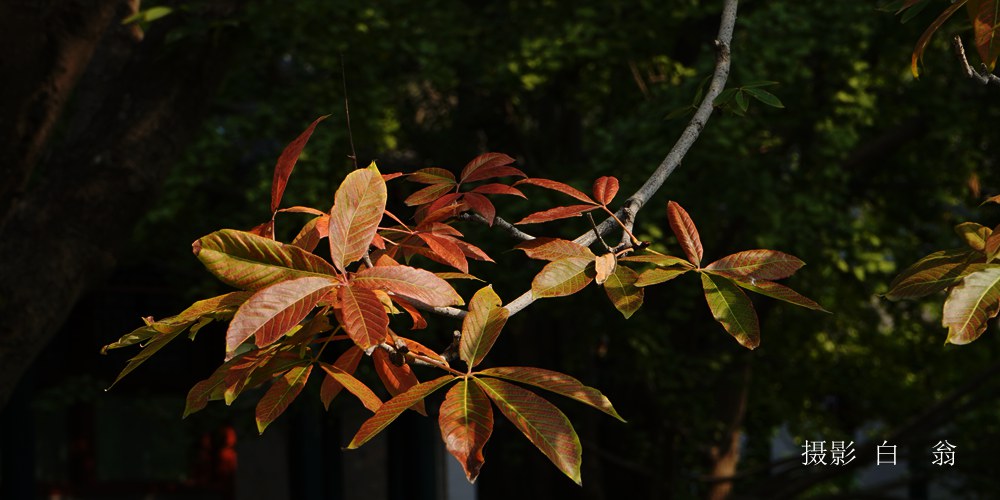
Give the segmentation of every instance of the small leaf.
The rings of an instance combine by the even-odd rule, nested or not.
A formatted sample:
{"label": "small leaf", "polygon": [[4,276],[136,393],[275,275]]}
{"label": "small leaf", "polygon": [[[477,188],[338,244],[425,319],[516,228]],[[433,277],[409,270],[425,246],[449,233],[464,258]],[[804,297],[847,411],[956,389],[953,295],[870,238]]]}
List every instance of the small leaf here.
{"label": "small leaf", "polygon": [[[744,113],[748,110],[749,103],[746,95],[747,91],[738,91],[735,96],[735,101],[738,108]],[[763,90],[755,89],[748,89],[756,91],[763,92]]]}
{"label": "small leaf", "polygon": [[571,205],[567,206],[557,207],[533,213],[516,222],[517,225],[547,222],[573,217],[579,216],[583,213],[600,208],[596,205]]}
{"label": "small leaf", "polygon": [[256,408],[256,420],[259,433],[263,433],[267,426],[280,416],[300,393],[305,386],[312,369],[312,365],[293,368],[287,372],[272,385],[259,402]]}
{"label": "small leaf", "polygon": [[619,182],[617,178],[610,176],[603,176],[594,181],[593,189],[594,199],[599,203],[603,205],[608,205],[613,200],[619,189]]}
{"label": "small leaf", "polygon": [[488,225],[492,226],[496,212],[496,208],[490,200],[481,194],[470,192],[463,195],[462,200],[473,212],[477,213],[486,219]]}
{"label": "small leaf", "polygon": [[376,346],[386,340],[389,320],[385,309],[375,293],[355,283],[339,288],[338,292],[344,330],[355,344],[363,350]]}
{"label": "small leaf", "polygon": [[700,265],[703,254],[702,244],[696,227],[687,212],[676,202],[669,201],[667,210],[669,223],[689,261],[696,266]]}
{"label": "small leaf", "polygon": [[639,274],[637,279],[634,284],[637,287],[644,287],[661,283],[671,280],[689,271],[691,269],[683,268],[655,268],[646,270]]}
{"label": "small leaf", "polygon": [[521,180],[513,184],[516,186],[524,184],[533,185],[560,192],[570,196],[591,205],[598,205],[596,202],[584,193],[566,184],[556,181],[540,178],[530,178]]}
{"label": "small leaf", "polygon": [[919,77],[918,63],[922,58],[924,52],[932,36],[940,27],[946,21],[960,8],[966,3],[966,0],[959,0],[952,4],[936,18],[920,37],[913,51],[911,58],[911,72],[915,79]]}
{"label": "small leaf", "polygon": [[534,278],[531,285],[532,294],[536,298],[556,297],[570,295],[577,292],[587,286],[593,279],[595,274],[592,266],[593,260],[579,257],[569,257],[556,260],[546,265]]}
{"label": "small leaf", "polygon": [[[765,90],[758,88],[744,88],[744,92],[755,98],[757,100],[766,105],[777,108],[784,108],[783,104],[777,96]],[[744,95],[741,92],[739,96]],[[738,102],[739,97],[737,99]]]}
{"label": "small leaf", "polygon": [[558,408],[535,394],[520,387],[494,378],[474,378],[474,380],[494,402],[507,419],[511,421],[529,440],[565,474],[577,484],[581,484],[580,468],[582,460],[582,447],[578,437],[569,420]]}
{"label": "small leaf", "polygon": [[493,427],[493,413],[489,399],[479,386],[466,380],[461,380],[449,390],[439,410],[439,424],[443,440],[449,453],[453,455],[463,467],[469,481],[474,483],[484,462],[483,449],[490,437]]}
{"label": "small leaf", "polygon": [[446,375],[433,380],[419,384],[385,402],[372,417],[365,421],[346,449],[355,449],[367,442],[392,422],[407,409],[421,401],[429,395],[455,379],[454,375]]}
{"label": "small leaf", "polygon": [[[346,388],[348,392],[356,396],[369,411],[376,412],[381,406],[382,402],[375,393],[364,384],[358,380],[346,370],[324,363],[320,363],[321,368],[327,373],[327,377],[324,381],[324,388],[328,385],[326,380],[331,380],[330,385],[336,384],[337,392],[342,388]],[[323,402],[328,408],[330,402]],[[331,401],[336,394],[330,397]]]}
{"label": "small leaf", "polygon": [[727,279],[707,273],[701,273],[706,300],[715,319],[742,345],[750,349],[754,349],[759,345],[760,337],[759,323],[754,309],[749,299],[736,284]]}
{"label": "small leaf", "polygon": [[[339,356],[332,366],[341,371],[349,375],[354,373],[364,352],[358,346],[352,345]],[[329,374],[324,379],[320,391],[320,398],[324,408],[328,410],[331,402],[339,393],[344,387],[337,378]],[[324,368],[325,371],[331,371]]]}
{"label": "small leaf", "polygon": [[329,117],[331,115],[325,115],[318,118],[292,142],[288,144],[279,157],[274,172],[271,195],[271,213],[277,211],[279,205],[289,178],[296,163],[301,153],[318,123]]}
{"label": "small leaf", "polygon": [[1000,266],[990,266],[986,268],[968,275],[950,293],[944,305],[942,323],[949,330],[947,342],[960,345],[969,343],[975,340],[985,331],[988,321],[996,316],[1000,308]]}
{"label": "small leaf", "polygon": [[334,288],[331,280],[326,278],[306,277],[277,283],[259,291],[247,300],[236,312],[226,334],[226,347],[227,359],[232,357],[238,347],[250,337],[254,337],[257,347],[263,347],[272,343],[308,316],[321,298]]}
{"label": "small leaf", "polygon": [[568,375],[562,373],[535,367],[498,367],[486,369],[476,373],[477,376],[488,376],[501,378],[534,386],[562,395],[592,407],[609,415],[623,422],[626,422],[616,411],[609,400],[598,390],[583,384],[578,380]]}
{"label": "small leaf", "polygon": [[373,162],[368,168],[351,171],[336,192],[334,205],[330,213],[329,236],[332,263],[342,272],[346,271],[346,266],[360,259],[367,251],[375,235],[384,212],[387,198],[386,186]]}
{"label": "small leaf", "polygon": [[227,229],[223,229],[201,238],[192,245],[194,254],[212,274],[225,283],[240,289],[251,290],[261,289],[278,282],[304,277],[328,277],[337,273],[330,264],[318,256],[304,251],[299,247],[282,243],[245,232]]}
{"label": "small leaf", "polygon": [[588,248],[574,242],[567,240],[552,238],[535,238],[535,239],[516,244],[515,248],[523,250],[528,257],[534,259],[552,261],[568,257],[578,257],[588,259],[592,259],[596,257]]}
{"label": "small leaf", "polygon": [[617,266],[617,261],[614,253],[608,252],[608,253],[595,257],[595,280],[598,285],[603,285],[614,271]]}
{"label": "small leaf", "polygon": [[318,245],[322,238],[328,237],[329,215],[324,214],[314,218],[307,222],[293,240],[290,244],[300,248],[307,252],[312,252]]}
{"label": "small leaf", "polygon": [[520,171],[511,167],[503,168],[513,163],[514,159],[502,153],[486,153],[476,157],[472,160],[463,168],[460,178],[460,183],[472,182],[500,176],[516,175],[525,176]]}
{"label": "small leaf", "polygon": [[[383,349],[379,348],[372,352],[372,360],[378,376],[384,386],[391,396],[397,395],[406,391],[419,383],[419,381],[408,364],[403,364],[398,366],[391,361],[387,352]],[[422,415],[427,416],[423,401],[414,404],[413,409]]]}
{"label": "small leaf", "polygon": [[986,244],[986,240],[992,233],[992,229],[973,222],[965,222],[955,226],[954,230],[972,249],[978,252],[984,252]]}
{"label": "small leaf", "polygon": [[924,257],[905,270],[890,283],[889,290],[885,296],[891,300],[922,297],[945,289],[956,284],[965,276],[982,268],[980,256],[976,253],[965,249],[954,249],[936,252]]}
{"label": "small leaf", "polygon": [[513,187],[507,185],[494,183],[479,186],[469,191],[470,193],[493,194],[511,195],[526,198],[523,192]]}
{"label": "small leaf", "polygon": [[463,300],[448,282],[436,276],[431,272],[406,266],[378,266],[361,270],[352,277],[351,283],[359,287],[385,290],[409,299],[415,300],[434,307],[440,307],[465,304]]}
{"label": "small leaf", "polygon": [[752,277],[756,279],[773,280],[786,278],[790,276],[803,266],[804,262],[794,256],[773,250],[760,249],[739,252],[722,258],[706,266],[705,270],[721,271],[731,273],[740,276]]}
{"label": "small leaf", "polygon": [[437,185],[446,185],[453,186],[457,184],[455,176],[451,171],[441,168],[424,168],[407,175],[409,180],[417,183]]}
{"label": "small leaf", "polygon": [[604,288],[607,295],[617,310],[622,313],[626,319],[630,318],[642,305],[644,297],[644,290],[636,286],[639,275],[633,270],[627,267],[619,265],[604,284]]}
{"label": "small leaf", "polygon": [[493,290],[491,285],[479,290],[469,302],[469,310],[463,321],[459,352],[462,360],[466,362],[470,370],[480,363],[489,352],[499,335],[509,316],[509,311],[503,307],[500,297]]}

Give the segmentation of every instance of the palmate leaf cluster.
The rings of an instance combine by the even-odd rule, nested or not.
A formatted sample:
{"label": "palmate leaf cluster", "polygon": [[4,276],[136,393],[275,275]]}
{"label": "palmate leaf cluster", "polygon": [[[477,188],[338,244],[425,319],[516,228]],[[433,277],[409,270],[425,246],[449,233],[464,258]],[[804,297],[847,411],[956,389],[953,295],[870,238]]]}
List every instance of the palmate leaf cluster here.
{"label": "palmate leaf cluster", "polygon": [[[289,178],[306,143],[323,117],[317,119],[279,156],[272,183],[270,220],[247,231],[221,229],[196,240],[191,249],[209,272],[238,291],[197,302],[176,316],[153,321],[105,347],[103,351],[140,344],[144,349],[128,363],[116,382],[185,331],[193,335],[210,321],[228,321],[224,363],[189,391],[184,416],[199,411],[215,399],[230,404],[246,389],[269,385],[255,408],[260,433],[290,406],[311,378],[322,377],[320,399],[326,407],[345,389],[373,413],[346,447],[360,447],[408,409],[427,415],[427,397],[451,384],[437,412],[443,439],[449,452],[461,463],[470,481],[475,480],[485,460],[483,450],[493,430],[494,406],[569,478],[580,484],[582,446],[569,420],[557,407],[523,385],[539,388],[573,399],[622,420],[605,395],[568,375],[536,367],[493,367],[478,369],[495,344],[511,312],[490,285],[480,288],[467,303],[449,281],[479,279],[470,273],[469,260],[493,262],[486,252],[467,241],[454,224],[470,214],[491,227],[498,221],[491,195],[526,197],[521,187],[535,186],[563,193],[581,203],[548,209],[525,216],[516,224],[525,225],[566,219],[599,209],[615,218],[610,206],[620,188],[616,177],[598,177],[590,195],[558,181],[527,177],[507,154],[487,153],[472,159],[457,176],[445,168],[424,168],[409,174],[382,174],[374,164],[349,173],[336,191],[329,211],[299,206],[279,208]],[[717,321],[744,346],[753,349],[761,341],[756,312],[741,288],[820,311],[820,305],[773,281],[790,276],[804,264],[796,257],[772,250],[752,250],[731,255],[701,267],[703,249],[693,220],[673,201],[667,207],[668,219],[687,259],[634,248],[645,248],[623,224],[621,228],[635,243],[616,250],[605,245],[599,254],[576,242],[555,238],[531,238],[517,246],[530,258],[548,261],[531,282],[531,300],[570,295],[597,281],[616,309],[629,318],[642,305],[645,287],[667,281],[687,272],[700,272],[706,300]],[[463,318],[457,345],[427,347],[411,336],[428,326],[422,310]],[[402,178],[423,186],[404,201],[416,211],[409,225],[387,208],[387,181]],[[289,244],[275,239],[276,215],[288,212],[312,215]],[[385,402],[355,374],[366,358],[391,398]],[[438,368],[446,374],[422,382],[411,367],[418,364]],[[324,239],[329,246],[329,260],[315,252]],[[429,262],[452,270],[436,273],[424,267]],[[639,272],[628,265],[651,264],[655,267]],[[399,335],[396,331],[408,324],[410,333]],[[451,365],[460,360],[464,371]]]}

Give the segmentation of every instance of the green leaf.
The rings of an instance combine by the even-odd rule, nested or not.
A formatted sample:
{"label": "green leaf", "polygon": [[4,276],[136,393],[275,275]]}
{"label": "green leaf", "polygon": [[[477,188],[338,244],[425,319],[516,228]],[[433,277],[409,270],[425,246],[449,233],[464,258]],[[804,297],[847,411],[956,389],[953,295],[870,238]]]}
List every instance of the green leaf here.
{"label": "green leaf", "polygon": [[531,285],[532,294],[536,298],[543,298],[564,296],[573,294],[587,286],[594,278],[593,259],[574,257],[568,257],[549,262],[534,278]]}
{"label": "green leaf", "polygon": [[348,175],[335,193],[335,201],[330,213],[329,237],[331,252],[331,258],[335,267],[345,273],[346,266],[360,259],[366,254],[371,243],[375,236],[384,212],[387,198],[386,185],[374,163],[367,168],[355,170]]}
{"label": "green leaf", "polygon": [[616,411],[609,400],[598,390],[583,384],[578,380],[568,375],[562,373],[535,367],[499,367],[486,369],[476,373],[477,376],[491,376],[522,383],[548,390],[590,406],[611,416],[623,422],[626,422]]}
{"label": "green leaf", "polygon": [[739,87],[744,90],[749,89],[753,89],[771,86],[778,85],[780,82],[772,81],[756,81],[752,82],[746,83]]}
{"label": "green leaf", "polygon": [[804,262],[794,256],[773,250],[759,249],[739,252],[722,258],[706,266],[705,270],[727,272],[739,276],[752,277],[756,279],[771,280],[782,279],[790,276],[803,266]]}
{"label": "green leaf", "polygon": [[138,22],[143,23],[148,23],[164,17],[172,13],[174,9],[164,6],[151,7],[151,8],[139,11],[127,17],[121,21],[121,24],[126,25]]}
{"label": "green leaf", "polygon": [[740,344],[749,349],[754,349],[759,345],[760,337],[759,325],[756,313],[749,299],[735,283],[723,277],[707,273],[702,273],[702,281],[707,303],[715,318]]}
{"label": "green leaf", "polygon": [[304,277],[328,277],[337,273],[330,264],[316,255],[309,253],[294,245],[288,245],[246,232],[228,229],[224,229],[201,238],[192,244],[193,252],[208,270],[223,282],[240,289],[251,290],[261,289],[278,282]]}
{"label": "green leaf", "polygon": [[355,344],[362,349],[367,350],[385,341],[387,337],[389,318],[381,302],[374,292],[351,283],[351,285],[339,288],[340,310],[344,330]]}
{"label": "green leaf", "polygon": [[267,426],[283,413],[294,399],[300,394],[307,381],[312,369],[312,365],[293,368],[277,379],[264,395],[258,404],[255,411],[256,421],[259,433],[263,433]]}
{"label": "green leaf", "polygon": [[691,270],[687,268],[655,268],[646,270],[639,274],[634,284],[637,287],[644,287],[661,283],[671,280]]}
{"label": "green leaf", "polygon": [[991,266],[968,275],[950,293],[944,305],[942,323],[948,330],[947,342],[960,345],[970,343],[976,339],[985,331],[988,320],[994,318],[1000,310],[1000,266]]}
{"label": "green leaf", "polygon": [[555,406],[533,393],[515,385],[492,378],[473,378],[493,401],[504,415],[509,420],[547,457],[565,474],[575,482],[581,484],[580,468],[582,460],[582,448],[579,439],[568,418]]}
{"label": "green leaf", "polygon": [[502,301],[490,285],[479,290],[469,302],[469,310],[463,321],[459,352],[462,360],[466,362],[470,370],[481,362],[493,346],[508,318],[510,312],[502,306]]}
{"label": "green leaf", "polygon": [[905,270],[890,283],[889,290],[885,296],[891,300],[922,297],[945,289],[958,283],[962,278],[971,273],[983,269],[980,264],[982,260],[981,256],[975,252],[964,249],[953,249],[936,252],[921,259]]}
{"label": "green leaf", "polygon": [[346,449],[355,449],[367,442],[380,432],[406,410],[420,402],[429,395],[455,379],[454,375],[446,375],[433,380],[419,384],[385,402],[375,413],[374,415],[364,422]]}
{"label": "green leaf", "polygon": [[771,93],[760,88],[745,88],[745,92],[764,104],[777,108],[784,108],[783,104],[778,97]]}
{"label": "green leaf", "polygon": [[645,254],[630,255],[618,258],[620,261],[633,262],[651,263],[659,267],[682,266],[692,269],[695,268],[688,261],[682,258],[669,255],[665,255],[656,253],[643,253]]}
{"label": "green leaf", "polygon": [[741,112],[745,113],[748,109],[749,104],[748,100],[744,91],[738,91],[735,96],[735,100],[736,104],[741,111]]}
{"label": "green leaf", "polygon": [[604,283],[604,290],[610,300],[617,310],[622,313],[626,319],[630,318],[643,304],[644,290],[636,286],[639,275],[633,270],[619,264],[614,271]]}
{"label": "green leaf", "polygon": [[718,95],[715,99],[713,103],[716,106],[721,107],[726,106],[729,102],[733,100],[738,91],[739,90],[731,88],[725,90]]}
{"label": "green leaf", "polygon": [[448,392],[439,410],[439,424],[443,440],[449,453],[456,458],[463,468],[470,483],[474,483],[484,462],[483,449],[491,435],[493,427],[493,412],[488,398],[479,386],[464,379],[453,386]]}
{"label": "green leaf", "polygon": [[278,283],[258,291],[238,309],[228,329],[226,336],[226,353],[229,358],[242,343],[251,337],[255,337],[255,342],[258,347],[264,347],[271,344],[300,322],[304,320],[322,298],[334,288],[334,284],[329,278],[305,277]]}
{"label": "green leaf", "polygon": [[978,252],[984,252],[986,245],[986,240],[992,233],[992,229],[973,222],[965,222],[955,226],[954,230],[972,249]]}
{"label": "green leaf", "polygon": [[351,277],[351,283],[359,287],[384,290],[403,297],[421,302],[434,307],[440,307],[465,304],[463,300],[448,282],[428,271],[400,265],[401,266],[377,266],[359,271]]}

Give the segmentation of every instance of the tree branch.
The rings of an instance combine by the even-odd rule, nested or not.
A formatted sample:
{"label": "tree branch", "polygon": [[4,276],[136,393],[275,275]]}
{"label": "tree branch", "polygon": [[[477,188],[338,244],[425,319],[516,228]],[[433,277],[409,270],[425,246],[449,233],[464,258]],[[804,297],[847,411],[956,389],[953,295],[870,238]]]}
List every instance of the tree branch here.
{"label": "tree branch", "polygon": [[967,77],[972,79],[986,86],[991,83],[1000,85],[1000,77],[989,72],[987,66],[983,64],[981,72],[974,70],[971,66],[967,59],[962,41],[960,36],[956,35],[953,39],[953,47],[956,55]]}
{"label": "tree branch", "polygon": [[[520,230],[510,223],[498,216],[494,216],[493,226],[504,230],[514,238],[523,241],[529,241],[535,239],[535,237]],[[488,221],[485,218],[478,214],[473,212],[464,212],[457,217],[461,220],[474,221],[484,224],[490,225]]]}

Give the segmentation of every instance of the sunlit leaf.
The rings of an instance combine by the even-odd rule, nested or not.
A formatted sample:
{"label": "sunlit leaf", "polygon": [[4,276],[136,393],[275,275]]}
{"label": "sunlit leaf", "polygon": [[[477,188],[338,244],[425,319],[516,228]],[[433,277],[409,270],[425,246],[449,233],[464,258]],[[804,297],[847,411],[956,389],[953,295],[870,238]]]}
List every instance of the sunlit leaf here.
{"label": "sunlit leaf", "polygon": [[568,257],[577,257],[589,259],[595,258],[595,255],[586,247],[571,241],[562,239],[542,237],[519,243],[514,248],[523,250],[528,257],[534,259],[552,261]]}
{"label": "sunlit leaf", "polygon": [[531,285],[532,294],[536,298],[556,297],[570,295],[577,292],[587,286],[593,279],[595,274],[592,266],[593,260],[579,257],[568,257],[553,261],[546,265],[534,278]]}
{"label": "sunlit leaf", "polygon": [[759,325],[756,313],[749,299],[737,285],[728,279],[707,273],[701,273],[702,281],[707,303],[715,319],[742,345],[752,350],[759,345],[760,337]]}
{"label": "sunlit leaf", "polygon": [[253,227],[246,232],[269,239],[274,239],[274,220],[270,220],[266,222]]}
{"label": "sunlit leaf", "polygon": [[385,402],[374,415],[364,422],[346,449],[355,449],[364,444],[380,432],[407,409],[421,401],[429,395],[455,379],[454,375],[446,375],[433,380],[419,384]]}
{"label": "sunlit leaf", "polygon": [[224,229],[203,237],[193,243],[193,252],[211,273],[225,283],[241,289],[252,290],[263,288],[278,282],[304,277],[328,277],[337,273],[327,261],[296,246],[284,244],[273,240],[237,230]]}
{"label": "sunlit leaf", "polygon": [[332,264],[343,272],[349,264],[358,260],[365,255],[371,242],[375,235],[384,212],[387,196],[386,186],[373,162],[368,168],[351,171],[336,192],[334,205],[330,214],[329,236]]}
{"label": "sunlit leaf", "polygon": [[340,387],[345,388],[349,392],[358,398],[361,403],[370,411],[375,412],[381,407],[382,402],[375,393],[370,390],[367,386],[345,370],[324,363],[320,363],[321,368],[326,372],[328,378],[325,380],[331,380]]}
{"label": "sunlit leaf", "polygon": [[408,179],[413,182],[436,185],[448,185],[453,186],[457,184],[455,176],[451,171],[441,168],[434,167],[421,169],[407,175]]}
{"label": "sunlit leaf", "polygon": [[318,118],[292,142],[288,144],[279,157],[274,172],[271,195],[271,211],[275,212],[280,204],[286,185],[294,167],[302,151],[312,134],[317,124],[331,115],[325,115]]}
{"label": "sunlit leaf", "polygon": [[463,168],[460,178],[460,183],[472,182],[491,178],[507,176],[525,176],[521,171],[515,168],[506,166],[513,163],[514,159],[502,153],[485,153],[473,159]]}
{"label": "sunlit leaf", "polygon": [[533,185],[545,188],[563,193],[591,205],[597,205],[597,203],[586,194],[564,183],[548,179],[538,178],[530,178],[521,180],[513,184],[516,186],[524,184]]}
{"label": "sunlit leaf", "polygon": [[[339,356],[335,362],[331,366],[349,375],[354,373],[364,352],[357,345],[352,345]],[[320,389],[320,398],[324,408],[328,409],[331,402],[340,392],[344,387],[337,377],[328,374],[324,379]],[[331,371],[324,368],[325,371]]]}
{"label": "sunlit leaf", "polygon": [[455,242],[454,238],[430,233],[418,233],[417,235],[440,260],[464,273],[468,273],[469,269],[465,254],[462,250]]}
{"label": "sunlit leaf", "polygon": [[1000,252],[1000,224],[993,229],[992,234],[986,239],[984,251],[986,257],[986,262],[989,263],[993,261]]}
{"label": "sunlit leaf", "polygon": [[411,318],[413,322],[411,330],[418,330],[426,328],[427,324],[426,320],[419,311],[418,309],[405,299],[394,294],[391,298],[393,302],[400,306]]}
{"label": "sunlit leaf", "polygon": [[260,400],[256,408],[255,414],[258,431],[262,434],[268,425],[283,413],[294,399],[300,394],[307,381],[312,369],[312,365],[293,368],[277,379]]}
{"label": "sunlit leaf", "polygon": [[986,244],[986,240],[992,233],[992,229],[973,222],[965,222],[955,226],[954,230],[972,249],[978,252],[984,251]]}
{"label": "sunlit leaf", "polygon": [[925,50],[932,36],[940,27],[946,21],[960,8],[966,3],[966,0],[959,0],[952,4],[939,15],[925,31],[918,40],[911,57],[911,72],[915,78],[919,76],[919,71],[918,64],[922,57]]}
{"label": "sunlit leaf", "polygon": [[616,411],[609,400],[597,389],[584,385],[578,380],[568,375],[562,373],[535,367],[499,367],[495,368],[489,368],[476,373],[477,376],[488,376],[501,378],[534,386],[551,391],[590,406],[607,414],[623,422],[626,422]]}
{"label": "sunlit leaf", "polygon": [[572,205],[568,206],[563,206],[532,213],[518,221],[514,224],[527,224],[548,222],[567,218],[580,216],[583,213],[600,208],[596,205]]}
{"label": "sunlit leaf", "polygon": [[361,287],[372,289],[382,289],[404,297],[415,300],[434,307],[439,307],[465,304],[463,300],[448,282],[425,270],[404,266],[378,266],[361,270],[352,277],[352,284]]}
{"label": "sunlit leaf", "polygon": [[691,270],[687,268],[654,268],[648,269],[639,274],[634,284],[637,287],[645,287],[665,282],[673,279]]}
{"label": "sunlit leaf", "polygon": [[603,285],[608,278],[614,271],[617,265],[617,261],[615,255],[609,252],[595,257],[595,280],[599,285]]}
{"label": "sunlit leaf", "polygon": [[461,380],[449,390],[439,410],[439,424],[443,440],[449,453],[453,455],[462,466],[470,483],[475,481],[484,462],[483,449],[490,437],[493,427],[493,413],[489,399],[479,386],[466,380]]}
{"label": "sunlit leaf", "polygon": [[318,245],[320,241],[328,235],[329,215],[325,214],[314,218],[307,222],[293,240],[290,244],[301,248],[307,252],[312,252]]}
{"label": "sunlit leaf", "polygon": [[510,312],[502,306],[502,301],[490,285],[479,290],[469,302],[469,310],[463,321],[459,352],[462,360],[466,362],[470,370],[481,362],[491,349],[506,322]]}
{"label": "sunlit leaf", "polygon": [[696,266],[700,265],[703,254],[702,244],[696,227],[687,212],[677,202],[669,201],[667,209],[669,223],[689,261]]}
{"label": "sunlit leaf", "polygon": [[323,296],[333,289],[333,282],[328,278],[305,277],[278,283],[257,292],[238,309],[230,325],[226,335],[226,346],[227,358],[231,356],[242,343],[253,336],[258,347],[263,347],[272,343],[307,316]]}
{"label": "sunlit leaf", "polygon": [[473,193],[490,194],[500,194],[517,196],[522,198],[526,198],[523,192],[514,187],[503,184],[493,183],[475,187],[475,188],[469,191]]}
{"label": "sunlit leaf", "polygon": [[789,277],[804,265],[803,261],[792,255],[773,250],[760,249],[739,252],[722,258],[706,266],[706,270],[722,271],[740,276],[752,277],[756,279],[773,280]]}
{"label": "sunlit leaf", "polygon": [[509,420],[547,457],[565,474],[577,484],[581,484],[580,468],[582,460],[582,447],[576,433],[567,417],[555,406],[533,393],[518,386],[493,378],[474,378],[475,381],[493,401],[504,415]]}
{"label": "sunlit leaf", "polygon": [[644,290],[636,286],[639,275],[633,270],[619,264],[604,284],[604,288],[607,295],[617,310],[622,313],[626,319],[630,318],[642,305],[644,296]]}
{"label": "sunlit leaf", "polygon": [[[388,352],[380,348],[372,352],[372,358],[374,367],[379,378],[392,397],[406,391],[419,383],[419,381],[408,364],[397,365],[393,363]],[[427,415],[424,404],[422,401],[415,404],[412,408],[417,412],[425,416]]]}
{"label": "sunlit leaf", "polygon": [[618,258],[620,261],[633,262],[651,263],[660,267],[683,266],[689,268],[693,268],[692,264],[683,258],[677,257],[670,255],[666,255],[650,253],[631,255]]}
{"label": "sunlit leaf", "polygon": [[612,176],[603,176],[594,181],[593,190],[594,199],[599,203],[603,205],[607,205],[613,200],[619,189],[619,183],[618,179]]}
{"label": "sunlit leaf", "polygon": [[433,202],[454,189],[454,185],[442,184],[433,184],[415,192],[405,199],[404,202],[407,206],[417,206]]}
{"label": "sunlit leaf", "polygon": [[251,292],[232,292],[196,302],[177,315],[165,318],[158,321],[147,321],[147,324],[123,336],[117,341],[103,347],[100,352],[106,355],[108,350],[125,347],[146,341],[160,334],[178,333],[193,325],[202,318],[210,318],[214,320],[223,320],[231,318],[239,306],[251,296]]}
{"label": "sunlit leaf", "polygon": [[994,318],[1000,310],[1000,266],[991,266],[968,275],[950,293],[944,305],[942,323],[949,330],[947,341],[954,344],[966,344],[975,340],[985,331],[988,320]]}
{"label": "sunlit leaf", "polygon": [[982,257],[975,252],[964,249],[953,249],[940,251],[926,256],[915,263],[898,275],[889,286],[889,290],[885,296],[892,300],[922,297],[945,289],[956,284],[965,276],[981,269]]}
{"label": "sunlit leaf", "polygon": [[339,288],[338,292],[340,301],[342,320],[344,330],[356,345],[365,350],[384,342],[386,339],[389,319],[384,307],[374,292],[355,283]]}
{"label": "sunlit leaf", "polygon": [[488,225],[492,226],[496,213],[496,209],[492,202],[487,198],[484,195],[472,192],[463,194],[462,200],[471,210],[486,219]]}
{"label": "sunlit leaf", "polygon": [[787,302],[796,305],[814,310],[825,312],[829,312],[817,303],[786,286],[770,281],[749,276],[740,275],[719,271],[708,271],[732,281],[742,288],[773,298]]}

